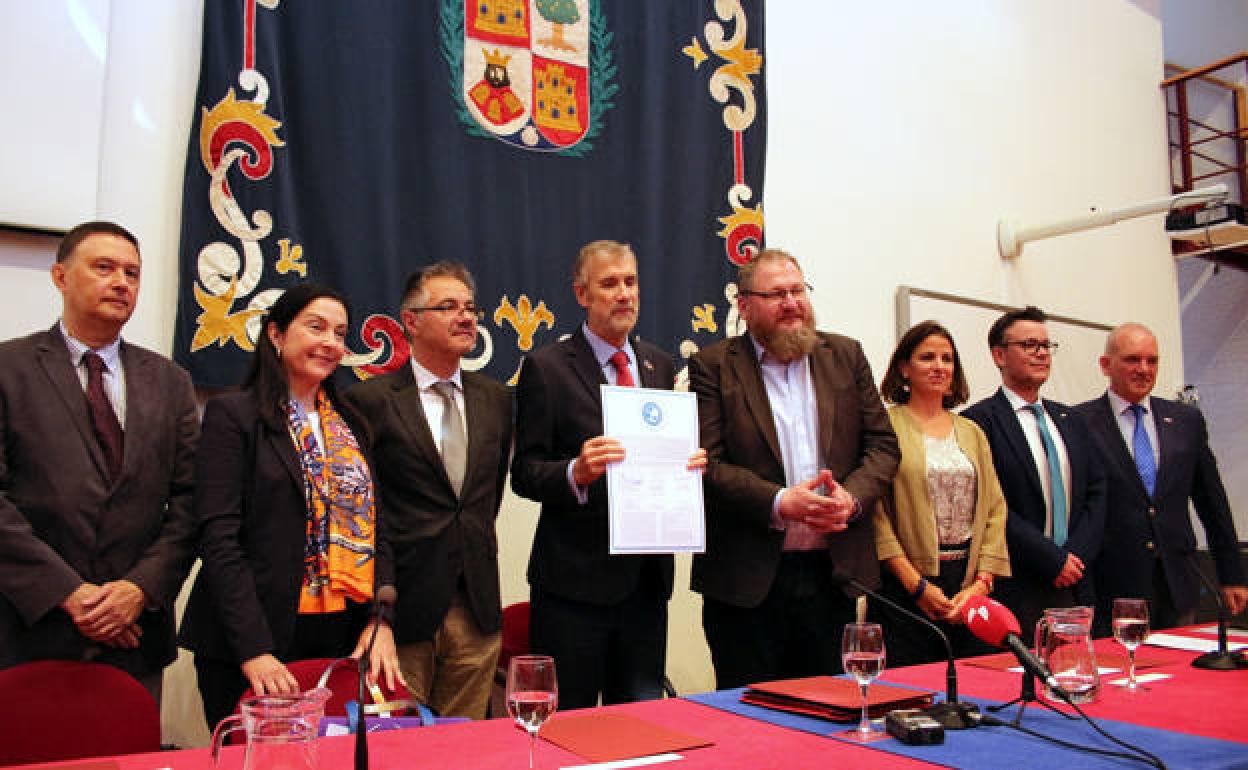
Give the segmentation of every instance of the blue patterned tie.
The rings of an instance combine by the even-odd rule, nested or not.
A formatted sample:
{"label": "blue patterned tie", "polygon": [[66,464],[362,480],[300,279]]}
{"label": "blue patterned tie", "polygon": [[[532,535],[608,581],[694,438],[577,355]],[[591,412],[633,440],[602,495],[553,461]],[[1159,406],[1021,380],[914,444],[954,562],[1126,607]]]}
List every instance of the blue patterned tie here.
{"label": "blue patterned tie", "polygon": [[1060,458],[1048,427],[1043,406],[1039,403],[1027,405],[1035,416],[1048,463],[1052,504],[1052,540],[1058,546],[1064,545],[1067,538],[1067,501],[1061,471]]}
{"label": "blue patterned tie", "polygon": [[1135,418],[1135,424],[1132,440],[1132,448],[1137,469],[1141,479],[1150,497],[1154,494],[1156,482],[1157,468],[1152,445],[1144,425],[1145,408],[1139,404],[1132,404],[1130,408]]}

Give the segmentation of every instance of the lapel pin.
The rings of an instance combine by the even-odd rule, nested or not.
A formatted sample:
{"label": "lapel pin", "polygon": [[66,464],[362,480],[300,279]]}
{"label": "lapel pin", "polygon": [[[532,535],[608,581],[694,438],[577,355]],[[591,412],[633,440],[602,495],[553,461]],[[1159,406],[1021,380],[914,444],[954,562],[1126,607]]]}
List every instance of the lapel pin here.
{"label": "lapel pin", "polygon": [[1173,418],[1166,416],[1168,417],[1163,417],[1163,422],[1167,423],[1171,423],[1173,422]]}
{"label": "lapel pin", "polygon": [[647,360],[643,360],[643,366],[649,371],[653,371],[654,367],[651,361]]}

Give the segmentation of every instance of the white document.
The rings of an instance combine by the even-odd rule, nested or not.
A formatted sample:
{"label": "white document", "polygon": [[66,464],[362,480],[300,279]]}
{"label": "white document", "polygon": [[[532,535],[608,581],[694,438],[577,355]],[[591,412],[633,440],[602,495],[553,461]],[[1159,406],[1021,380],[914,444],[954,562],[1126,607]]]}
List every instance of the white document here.
{"label": "white document", "polygon": [[[1228,640],[1244,641],[1248,641],[1248,630],[1227,627]],[[1193,631],[1217,635],[1218,631],[1218,625],[1212,625],[1197,627],[1190,629]]]}
{"label": "white document", "polygon": [[609,553],[614,554],[649,554],[705,551],[705,525],[701,473],[687,470],[688,460],[699,447],[696,397],[694,393],[641,388],[603,385],[601,391],[605,435],[619,441],[625,448],[625,461],[607,466],[609,529]]}
{"label": "white document", "polygon": [[[1202,653],[1216,651],[1218,647],[1217,641],[1190,637],[1166,633],[1151,633],[1144,643],[1148,645]],[[1228,651],[1234,651],[1248,647],[1246,644],[1228,641]]]}
{"label": "white document", "polygon": [[565,766],[560,770],[620,770],[624,768],[638,767],[669,762],[683,759],[682,755],[671,753],[666,753],[637,758],[571,766]]}

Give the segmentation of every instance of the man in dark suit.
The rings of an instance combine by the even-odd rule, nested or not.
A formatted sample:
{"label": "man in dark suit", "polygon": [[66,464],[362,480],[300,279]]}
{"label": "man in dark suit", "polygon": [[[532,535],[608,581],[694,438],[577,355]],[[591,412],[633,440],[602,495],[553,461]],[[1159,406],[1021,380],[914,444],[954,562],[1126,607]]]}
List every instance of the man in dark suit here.
{"label": "man in dark suit", "polygon": [[[542,503],[528,568],[531,600],[530,638],[533,651],[554,656],[558,670],[561,708],[593,707],[600,698],[607,704],[661,697],[665,668],[667,606],[673,583],[673,560],[671,555],[609,555],[606,466],[624,459],[624,449],[618,440],[603,436],[600,384],[672,389],[675,369],[668,353],[631,335],[638,313],[638,275],[635,255],[626,244],[603,240],[583,246],[573,266],[573,289],[587,316],[585,324],[566,339],[541,348],[526,356],[518,385],[516,454],[512,466],[512,485],[518,494]],[[701,451],[691,461],[691,468],[703,464]]]}
{"label": "man in dark suit", "polygon": [[1001,315],[989,330],[988,345],[1004,384],[994,395],[971,406],[963,413],[982,428],[991,446],[994,463],[1008,507],[1006,536],[1013,576],[998,583],[998,598],[1016,614],[1024,630],[1029,634],[1045,608],[1089,604],[1094,600],[1090,568],[1101,549],[1105,511],[1105,480],[1101,465],[1078,417],[1065,405],[1038,396],[1049,377],[1056,344],[1050,340],[1043,311],[1030,306]]}
{"label": "man in dark suit", "polygon": [[503,495],[512,441],[512,396],[507,388],[485,376],[461,369],[461,359],[475,348],[478,335],[474,280],[462,264],[439,262],[419,270],[407,282],[400,312],[411,348],[411,365],[353,387],[346,396],[362,412],[372,428],[381,528],[394,553],[398,596],[394,630],[401,668],[413,695],[443,715],[485,718],[501,641],[501,611],[495,523]]}
{"label": "man in dark suit", "polygon": [[690,384],[698,397],[701,441],[709,456],[705,480],[707,499],[707,550],[693,559],[692,588],[704,595],[703,623],[720,689],[740,686],[756,681],[840,672],[841,627],[853,619],[852,591],[836,587],[830,578],[834,570],[875,588],[880,582],[870,510],[891,482],[899,461],[898,444],[859,342],[844,336],[817,332],[807,286],[797,260],[785,252],[768,248],[741,269],[738,284],[739,313],[748,325],[748,333],[710,346],[690,358]]}
{"label": "man in dark suit", "polygon": [[1233,615],[1242,611],[1248,602],[1248,589],[1229,503],[1209,444],[1205,422],[1199,410],[1150,395],[1155,385],[1159,358],[1156,337],[1142,324],[1128,323],[1111,331],[1099,363],[1110,384],[1107,393],[1075,408],[1084,419],[1102,459],[1109,483],[1105,533],[1106,547],[1094,565],[1098,629],[1108,632],[1114,597],[1147,598],[1151,603],[1151,623],[1157,629],[1193,623],[1201,586],[1195,555],[1197,547],[1189,512],[1190,499],[1204,528],[1225,602]]}
{"label": "man in dark suit", "polygon": [[199,425],[189,376],[164,357],[121,340],[120,333],[133,312],[140,284],[141,260],[136,238],[125,229],[110,222],[91,222],[72,228],[61,242],[50,276],[64,299],[61,321],[49,330],[0,344],[0,668],[35,659],[93,660],[117,666],[138,677],[158,699],[163,668],[175,658],[173,602],[190,566],[195,526],[190,509],[194,446]]}

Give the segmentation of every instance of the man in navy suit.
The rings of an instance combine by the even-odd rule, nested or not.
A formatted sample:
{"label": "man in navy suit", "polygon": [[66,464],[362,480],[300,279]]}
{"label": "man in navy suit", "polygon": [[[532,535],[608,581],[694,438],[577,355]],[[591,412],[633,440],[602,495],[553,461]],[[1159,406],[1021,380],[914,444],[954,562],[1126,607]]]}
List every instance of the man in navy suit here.
{"label": "man in navy suit", "polygon": [[998,598],[1016,613],[1025,631],[1033,627],[1045,608],[1094,602],[1090,569],[1102,546],[1105,512],[1105,475],[1082,423],[1068,406],[1038,396],[1049,377],[1056,344],[1050,340],[1043,311],[1032,306],[1002,315],[990,329],[987,342],[1004,384],[994,395],[968,408],[964,414],[981,426],[989,441],[995,466],[1008,505],[1007,540],[1013,576],[999,581]]}
{"label": "man in navy suit", "polygon": [[[530,635],[533,652],[554,655],[558,669],[560,708],[593,707],[600,697],[606,704],[657,698],[663,695],[668,603],[673,583],[672,555],[609,555],[606,466],[624,459],[625,450],[618,440],[602,435],[601,384],[672,389],[675,371],[670,354],[631,335],[638,313],[638,278],[636,257],[628,245],[603,239],[583,246],[572,268],[576,301],[586,310],[586,322],[567,338],[534,351],[524,361],[518,384],[516,443],[511,482],[516,493],[542,504],[528,568],[531,597]],[[690,469],[705,467],[705,452],[699,450],[690,461]]]}
{"label": "man in navy suit", "polygon": [[1111,331],[1099,363],[1110,384],[1105,395],[1077,406],[1101,455],[1109,481],[1106,526],[1107,547],[1095,565],[1098,629],[1108,631],[1114,597],[1147,598],[1151,603],[1151,624],[1158,629],[1193,623],[1201,588],[1195,559],[1196,545],[1188,504],[1191,500],[1204,528],[1225,602],[1233,615],[1248,606],[1248,590],[1229,504],[1208,440],[1205,421],[1199,410],[1150,395],[1157,378],[1159,355],[1155,336],[1141,324],[1127,323]]}

